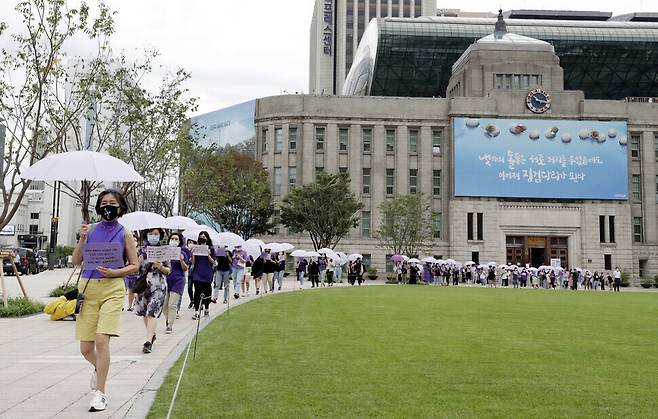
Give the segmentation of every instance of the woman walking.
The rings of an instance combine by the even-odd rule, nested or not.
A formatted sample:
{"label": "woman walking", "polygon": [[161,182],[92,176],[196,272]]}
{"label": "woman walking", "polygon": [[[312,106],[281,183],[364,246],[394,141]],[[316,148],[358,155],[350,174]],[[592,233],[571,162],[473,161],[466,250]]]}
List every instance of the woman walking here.
{"label": "woman walking", "polygon": [[230,272],[231,274],[230,265],[232,260],[231,255],[226,246],[217,250],[216,255],[217,268],[215,274],[215,284],[212,301],[213,303],[217,303],[217,299],[219,295],[219,291],[223,289],[223,304],[227,304],[230,292]]}
{"label": "woman walking", "polygon": [[[194,266],[192,265],[189,270],[185,274],[187,285],[187,291],[189,300],[188,309],[194,307],[194,297],[193,282],[192,278],[190,274],[193,270]],[[192,246],[197,244],[197,242],[191,239],[187,239],[186,248],[189,250]]]}
{"label": "woman walking", "polygon": [[300,289],[302,289],[303,285],[304,277],[306,273],[307,263],[306,259],[303,258],[299,259],[299,260],[297,264],[296,271]]}
{"label": "woman walking", "polygon": [[[242,245],[238,245],[233,248],[232,254],[232,258],[231,267],[232,271],[231,275],[234,282],[234,298],[237,299],[240,297],[240,293],[243,280],[245,276],[245,269],[247,265],[247,261],[249,257],[246,251],[242,249]],[[247,282],[247,292],[250,285]],[[253,266],[252,269],[253,272]]]}
{"label": "woman walking", "polygon": [[122,269],[112,269],[104,267],[84,268],[78,286],[79,293],[78,297],[83,302],[76,321],[76,339],[80,341],[80,352],[94,368],[90,385],[94,391],[89,410],[92,412],[105,410],[107,406],[106,384],[110,363],[110,337],[118,337],[120,333],[120,320],[124,298],[124,277],[139,270],[138,258],[132,235],[116,220],[129,211],[123,194],[117,190],[109,189],[100,193],[96,201],[95,210],[103,221],[97,224],[80,226],[80,239],[72,255],[73,265],[81,265],[84,261],[84,247],[88,244],[103,244],[112,243],[117,245],[128,263]]}
{"label": "woman walking", "polygon": [[[137,295],[135,312],[138,316],[143,317],[146,331],[146,339],[142,349],[143,353],[151,353],[153,344],[156,339],[156,332],[157,320],[163,309],[166,296],[167,282],[167,276],[171,271],[169,266],[169,262],[151,262],[146,259],[144,251],[141,256],[142,260],[141,274],[147,274],[147,280],[148,286],[145,291]],[[148,246],[160,246],[165,235],[163,230],[158,228],[147,231],[146,236]]]}
{"label": "woman walking", "polygon": [[312,288],[319,287],[319,282],[320,266],[318,261],[314,258],[313,258],[309,264],[308,267],[308,272],[309,278],[312,284]]}
{"label": "woman walking", "polygon": [[179,247],[181,252],[180,257],[176,260],[170,261],[171,265],[171,271],[167,278],[167,293],[164,305],[165,309],[166,327],[166,334],[172,333],[180,301],[185,285],[185,272],[187,272],[191,263],[191,254],[189,250],[182,247],[183,239],[179,233],[171,233],[169,240],[169,246],[175,247]]}
{"label": "woman walking", "polygon": [[208,246],[208,256],[200,256],[192,255],[192,260],[193,268],[192,279],[194,287],[194,305],[195,313],[192,320],[197,320],[200,316],[201,305],[205,308],[204,312],[204,316],[209,316],[209,306],[212,295],[212,291],[213,271],[215,262],[214,258],[215,254],[212,241],[209,235],[206,231],[201,231],[198,237],[198,244]]}

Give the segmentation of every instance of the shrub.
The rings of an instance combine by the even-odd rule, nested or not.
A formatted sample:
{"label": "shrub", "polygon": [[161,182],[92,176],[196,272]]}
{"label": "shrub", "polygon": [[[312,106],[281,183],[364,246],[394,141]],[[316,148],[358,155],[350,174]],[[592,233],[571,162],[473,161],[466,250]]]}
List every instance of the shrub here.
{"label": "shrub", "polygon": [[654,280],[649,278],[643,278],[641,282],[641,286],[644,288],[651,288],[654,284]]}
{"label": "shrub", "polygon": [[624,287],[629,287],[630,285],[630,275],[629,273],[624,271],[624,272],[621,273],[621,286]]}
{"label": "shrub", "polygon": [[654,287],[658,288],[658,276],[657,274],[654,278]]}
{"label": "shrub", "polygon": [[19,298],[10,298],[8,300],[8,305],[6,308],[0,300],[0,318],[9,317],[19,317],[42,312],[44,308],[44,305],[36,301],[28,299],[23,297]]}
{"label": "shrub", "polygon": [[386,277],[386,284],[398,284],[398,282],[397,275],[393,273],[388,273]]}
{"label": "shrub", "polygon": [[61,285],[51,290],[49,294],[50,297],[58,297],[62,296],[68,292],[76,289],[76,285],[77,284],[73,283],[65,287]]}
{"label": "shrub", "polygon": [[56,253],[56,257],[65,257],[69,256],[73,254],[74,248],[73,246],[58,246],[57,245],[55,255]]}
{"label": "shrub", "polygon": [[377,269],[373,267],[369,267],[367,270],[367,276],[371,279],[376,279],[378,273]]}

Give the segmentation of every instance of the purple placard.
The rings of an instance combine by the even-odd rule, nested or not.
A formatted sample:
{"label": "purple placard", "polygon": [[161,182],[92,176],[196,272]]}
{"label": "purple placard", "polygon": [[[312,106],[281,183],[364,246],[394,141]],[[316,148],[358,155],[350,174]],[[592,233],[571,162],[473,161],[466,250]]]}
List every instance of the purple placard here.
{"label": "purple placard", "polygon": [[90,244],[85,244],[83,252],[84,257],[85,269],[88,270],[96,269],[98,267],[103,267],[113,269],[120,269],[125,267],[125,263],[120,244],[116,243],[88,243]]}

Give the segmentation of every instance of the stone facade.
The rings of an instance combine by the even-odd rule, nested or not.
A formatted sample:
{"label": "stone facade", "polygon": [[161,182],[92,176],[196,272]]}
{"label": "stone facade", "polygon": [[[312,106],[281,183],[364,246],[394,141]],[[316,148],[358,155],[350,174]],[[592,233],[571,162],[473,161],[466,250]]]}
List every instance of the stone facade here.
{"label": "stone facade", "polygon": [[[535,45],[528,51],[519,50],[519,46],[501,43],[500,48],[478,47],[476,42],[460,60],[451,80],[449,90],[460,82],[462,87],[449,98],[354,97],[301,95],[277,96],[260,99],[256,103],[257,156],[269,172],[280,177],[280,188],[276,176],[272,176],[274,199],[279,202],[289,190],[289,169],[294,168],[296,185],[314,181],[316,169],[332,172],[347,171],[352,178],[352,189],[364,204],[363,211],[370,214],[370,235],[360,226],[339,244],[340,250],[370,255],[372,265],[383,271],[388,250],[379,247],[375,233],[382,219],[378,208],[387,198],[410,193],[411,170],[416,171],[417,190],[431,197],[433,209],[440,214],[440,235],[429,254],[463,261],[471,259],[476,251],[481,264],[491,260],[503,263],[508,259],[507,236],[562,238],[566,247],[565,260],[567,265],[604,271],[604,260],[632,274],[633,281],[638,281],[641,272],[646,278],[658,274],[658,215],[656,206],[658,177],[658,104],[618,101],[586,100],[581,91],[562,91],[562,73],[552,49]],[[544,118],[574,120],[627,120],[629,144],[628,167],[629,201],[574,200],[538,200],[454,197],[452,118],[461,116],[495,118]],[[552,104],[548,112],[538,115],[527,109],[525,102],[528,89],[547,86],[529,86],[525,89],[498,89],[490,81],[502,71],[514,73],[538,73],[550,88]],[[312,248],[306,235],[288,235],[285,227],[280,226],[278,235],[268,240],[290,242],[301,248]],[[467,218],[469,214],[482,214],[482,233],[467,237]],[[631,175],[641,175],[641,199],[633,199]],[[640,147],[636,155],[631,154],[630,140],[631,136],[640,136]],[[393,170],[393,195],[387,192],[387,171]],[[393,150],[387,149],[387,132],[396,136]],[[291,127],[296,129],[295,148],[290,148],[289,135]],[[370,169],[370,186],[364,190],[364,169]],[[614,243],[610,243],[609,220],[614,216]],[[606,226],[603,242],[600,237],[599,223],[602,216]],[[440,173],[440,188],[435,188],[436,175]],[[526,58],[540,63],[527,67]],[[341,148],[341,138],[347,138],[347,144]],[[506,59],[513,48],[514,60]],[[363,143],[372,137],[369,149]],[[633,226],[640,219],[640,227]]]}

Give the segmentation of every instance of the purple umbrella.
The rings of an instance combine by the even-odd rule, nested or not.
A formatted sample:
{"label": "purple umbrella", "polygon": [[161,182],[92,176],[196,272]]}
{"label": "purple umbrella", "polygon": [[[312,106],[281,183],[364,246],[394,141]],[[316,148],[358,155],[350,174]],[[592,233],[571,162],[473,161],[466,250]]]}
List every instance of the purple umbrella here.
{"label": "purple umbrella", "polygon": [[396,254],[390,257],[393,262],[401,262],[405,259],[404,258],[402,255]]}

